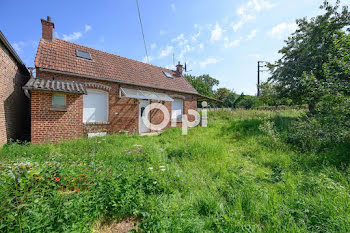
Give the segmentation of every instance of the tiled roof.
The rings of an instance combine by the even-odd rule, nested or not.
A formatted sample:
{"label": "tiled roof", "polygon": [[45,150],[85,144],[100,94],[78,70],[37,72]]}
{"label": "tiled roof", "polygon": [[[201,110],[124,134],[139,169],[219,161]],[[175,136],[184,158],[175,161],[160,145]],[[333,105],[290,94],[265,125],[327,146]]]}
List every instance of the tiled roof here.
{"label": "tiled roof", "polygon": [[[191,86],[183,76],[178,75],[176,71],[171,70],[115,55],[86,47],[55,38],[52,42],[41,39],[38,49],[35,61],[36,68],[72,73],[84,76],[89,76],[134,84],[137,85],[150,86],[162,89],[174,90],[180,92],[198,94],[196,90]],[[91,53],[91,60],[80,58],[76,56],[76,49],[77,49]],[[173,78],[169,78],[164,75],[163,71],[170,72],[173,76]]]}
{"label": "tiled roof", "polygon": [[43,78],[31,78],[23,87],[23,89],[32,90],[52,91],[57,92],[71,93],[82,94],[86,94],[86,89],[84,84],[79,82],[68,81],[60,80],[47,79]]}

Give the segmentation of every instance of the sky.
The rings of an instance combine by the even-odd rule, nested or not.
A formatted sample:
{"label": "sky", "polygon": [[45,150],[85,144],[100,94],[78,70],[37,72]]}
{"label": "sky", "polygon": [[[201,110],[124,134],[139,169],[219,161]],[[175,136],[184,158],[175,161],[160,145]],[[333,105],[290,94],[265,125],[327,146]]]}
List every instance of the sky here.
{"label": "sky", "polygon": [[[140,9],[148,54],[149,62],[154,65],[175,69],[173,61],[173,54],[176,62],[187,63],[188,74],[197,75],[208,74],[220,81],[219,87],[224,87],[237,92],[252,95],[256,95],[257,69],[257,60],[272,62],[276,61],[280,56],[277,51],[282,48],[285,40],[296,28],[295,20],[304,17],[312,17],[322,13],[319,7],[323,0],[181,0],[139,0]],[[2,13],[0,15],[0,29],[27,66],[34,66],[34,60],[37,48],[41,35],[41,26],[40,19],[50,15],[55,24],[54,35],[55,37],[93,48],[137,60],[147,62],[137,10],[136,0],[100,1],[64,1],[23,1],[1,0]],[[265,71],[262,75],[263,82],[270,75]],[[343,0],[342,4],[349,5],[350,0]]]}

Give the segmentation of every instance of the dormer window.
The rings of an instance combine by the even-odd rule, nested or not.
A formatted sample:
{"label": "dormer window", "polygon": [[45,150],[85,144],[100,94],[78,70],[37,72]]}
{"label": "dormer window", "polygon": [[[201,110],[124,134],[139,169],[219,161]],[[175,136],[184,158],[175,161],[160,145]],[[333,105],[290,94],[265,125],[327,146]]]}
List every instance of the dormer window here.
{"label": "dormer window", "polygon": [[168,73],[170,72],[163,71],[163,72],[167,78],[173,78],[172,74]]}
{"label": "dormer window", "polygon": [[76,50],[76,56],[82,58],[86,59],[91,60],[91,54],[88,52],[77,49]]}

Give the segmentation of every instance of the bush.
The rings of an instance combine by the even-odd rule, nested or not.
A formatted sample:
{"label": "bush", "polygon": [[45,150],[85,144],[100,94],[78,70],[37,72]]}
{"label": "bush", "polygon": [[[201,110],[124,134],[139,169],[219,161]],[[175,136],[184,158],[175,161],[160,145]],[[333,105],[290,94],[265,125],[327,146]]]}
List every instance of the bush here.
{"label": "bush", "polygon": [[321,150],[333,147],[338,144],[349,142],[350,132],[350,98],[342,98],[342,100],[336,102],[327,98],[322,101],[318,104],[314,113],[303,116],[298,121],[294,122],[287,140],[292,143],[299,146],[304,150]]}

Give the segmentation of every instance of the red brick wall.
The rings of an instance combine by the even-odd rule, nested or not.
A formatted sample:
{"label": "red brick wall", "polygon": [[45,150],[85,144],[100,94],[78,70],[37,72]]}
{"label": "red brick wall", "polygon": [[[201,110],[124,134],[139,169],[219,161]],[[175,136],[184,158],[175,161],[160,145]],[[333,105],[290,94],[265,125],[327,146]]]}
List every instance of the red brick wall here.
{"label": "red brick wall", "polygon": [[66,140],[82,136],[83,134],[83,96],[76,94],[66,94],[66,99],[67,111],[59,111],[51,109],[52,101],[52,93],[40,91],[32,91],[31,98],[31,118],[32,132],[31,139],[33,143],[56,142],[62,140]]}
{"label": "red brick wall", "polygon": [[30,130],[30,108],[30,103],[28,98],[24,94],[22,87],[29,79],[29,74],[17,62],[12,56],[5,46],[0,41],[0,146],[11,140],[29,140]]}
{"label": "red brick wall", "polygon": [[[32,111],[32,118],[38,119],[36,121],[32,120],[32,141],[35,143],[46,141],[54,142],[63,139],[68,139],[82,135],[86,135],[90,132],[106,132],[110,134],[117,133],[121,131],[127,131],[130,133],[137,133],[138,131],[139,113],[138,100],[129,98],[119,98],[119,84],[111,82],[76,77],[59,74],[54,74],[47,72],[37,71],[37,77],[46,78],[51,78],[84,82],[99,83],[110,87],[109,94],[109,122],[101,124],[95,123],[83,124],[82,120],[83,102],[83,96],[79,97],[79,104],[74,105],[65,112],[68,116],[74,112],[80,111],[81,117],[72,119],[71,121],[76,121],[75,125],[82,131],[79,130],[69,133],[71,127],[67,127],[62,131],[62,135],[68,135],[63,138],[53,138],[52,130],[57,129],[48,125],[53,124],[62,129],[62,124],[68,124],[64,121],[56,122],[49,121],[45,118],[57,118],[58,115],[62,115],[62,113],[49,111],[48,110]],[[124,87],[141,89],[166,93],[170,95],[180,95],[184,96],[184,113],[187,113],[189,108],[196,109],[197,105],[196,97],[188,94],[181,94],[169,91],[165,91],[139,87],[131,85],[121,85]],[[48,93],[38,98],[32,98],[32,106],[38,106],[51,104],[51,98]],[[162,111],[156,110],[151,112],[151,121],[153,124],[157,124],[161,122],[163,118]],[[171,102],[165,102],[165,106],[169,109],[171,115]],[[38,127],[44,121],[47,127]],[[34,140],[34,135],[43,135],[39,137],[37,136]],[[188,117],[192,120],[193,120],[193,117]],[[40,114],[40,118],[36,117]],[[43,140],[46,136],[47,140]],[[168,126],[170,128],[170,122]]]}

